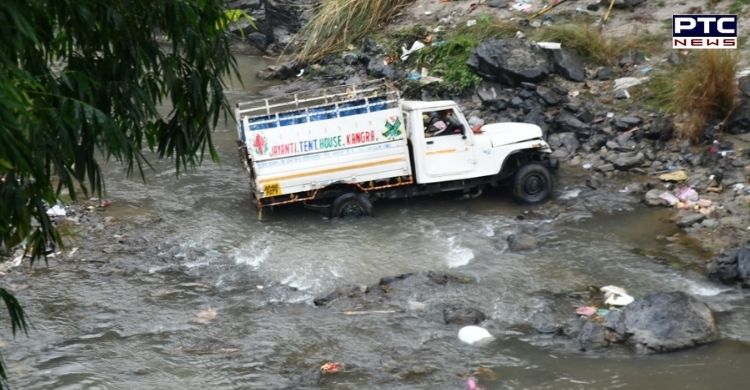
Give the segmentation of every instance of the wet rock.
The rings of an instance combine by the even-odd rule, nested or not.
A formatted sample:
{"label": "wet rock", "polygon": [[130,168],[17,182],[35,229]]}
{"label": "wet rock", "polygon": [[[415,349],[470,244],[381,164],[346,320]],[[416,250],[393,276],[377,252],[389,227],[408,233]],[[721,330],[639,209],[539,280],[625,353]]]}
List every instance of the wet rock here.
{"label": "wet rock", "polygon": [[626,307],[624,314],[624,326],[627,343],[640,353],[669,352],[715,341],[717,337],[716,327],[712,311],[703,303],[683,292],[659,292],[644,297],[635,301]]}
{"label": "wet rock", "polygon": [[644,203],[649,206],[655,207],[656,206],[666,206],[669,204],[664,200],[659,197],[664,190],[654,189],[647,191],[644,197]]}
{"label": "wet rock", "polygon": [[476,325],[486,320],[486,315],[482,312],[476,309],[468,307],[459,307],[451,306],[443,309],[443,317],[445,324],[466,325]]}
{"label": "wet rock", "polygon": [[598,80],[612,80],[614,77],[614,73],[611,67],[602,67],[597,70],[597,72],[596,76]]}
{"label": "wet rock", "polygon": [[544,50],[536,45],[520,39],[495,39],[482,42],[473,52],[467,63],[475,71],[486,78],[516,85],[524,81],[537,82],[545,78],[552,71],[552,66]]}
{"label": "wet rock", "polygon": [[693,226],[694,224],[699,223],[707,217],[705,215],[698,213],[691,213],[680,217],[677,221],[677,226],[684,228]]}
{"label": "wet rock", "polygon": [[609,343],[606,339],[605,334],[605,328],[601,325],[593,321],[587,321],[582,327],[578,337],[579,347],[581,351],[587,351],[601,349],[609,345]]}
{"label": "wet rock", "polygon": [[524,233],[517,233],[519,234],[510,235],[508,238],[508,245],[510,250],[515,252],[533,250],[538,247],[538,240],[533,235]]}
{"label": "wet rock", "polygon": [[313,302],[315,306],[327,306],[333,301],[343,297],[350,298],[361,296],[365,291],[364,287],[358,286],[343,286],[337,288],[333,291],[327,295],[323,297],[315,298]]}
{"label": "wet rock", "polygon": [[732,134],[739,134],[750,133],[750,98],[744,98],[738,105],[727,120],[726,131]]}
{"label": "wet rock", "polygon": [[710,262],[707,266],[708,277],[713,280],[728,284],[733,284],[738,283],[745,287],[750,287],[750,246],[731,250],[723,253],[716,259]]}
{"label": "wet rock", "polygon": [[570,80],[580,82],[585,80],[585,70],[582,60],[574,53],[565,49],[561,49],[557,50],[552,50],[552,60],[555,72],[560,75]]}

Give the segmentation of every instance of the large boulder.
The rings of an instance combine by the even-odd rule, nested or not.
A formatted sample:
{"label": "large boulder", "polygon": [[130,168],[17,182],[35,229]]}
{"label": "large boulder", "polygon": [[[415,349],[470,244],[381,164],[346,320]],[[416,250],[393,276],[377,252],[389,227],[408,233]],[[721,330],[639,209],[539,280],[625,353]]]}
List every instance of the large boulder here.
{"label": "large boulder", "polygon": [[708,264],[707,267],[709,278],[723,283],[732,284],[739,283],[744,287],[750,287],[750,246],[732,250],[722,253],[719,257]]}
{"label": "large boulder", "polygon": [[482,42],[474,51],[467,62],[470,67],[485,78],[515,85],[525,81],[536,82],[543,80],[552,70],[552,64],[543,49],[536,45],[520,39],[495,39]]}
{"label": "large boulder", "polygon": [[683,292],[658,292],[646,296],[635,301],[626,307],[622,321],[624,335],[627,339],[627,343],[640,353],[668,352],[715,341],[717,337],[717,331],[712,311],[703,303]]}

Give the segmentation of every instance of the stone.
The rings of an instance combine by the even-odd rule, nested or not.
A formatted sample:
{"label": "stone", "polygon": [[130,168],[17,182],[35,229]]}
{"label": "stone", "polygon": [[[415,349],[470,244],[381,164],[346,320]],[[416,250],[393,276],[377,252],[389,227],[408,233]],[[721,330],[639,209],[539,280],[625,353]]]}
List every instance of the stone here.
{"label": "stone", "polygon": [[502,93],[503,89],[501,85],[497,83],[483,81],[477,89],[477,95],[484,106],[485,105],[491,106],[497,104],[500,99],[504,96]]}
{"label": "stone", "polygon": [[669,204],[665,200],[660,198],[660,196],[663,190],[655,189],[647,191],[644,197],[644,203],[649,206],[653,207],[658,206],[666,206]]}
{"label": "stone", "polygon": [[673,117],[669,116],[662,115],[653,119],[650,126],[648,128],[644,133],[644,137],[648,139],[655,140],[667,141],[673,138],[674,130],[674,122]]}
{"label": "stone", "polygon": [[614,73],[611,67],[602,67],[597,70],[596,76],[598,80],[612,80],[614,77]]}
{"label": "stone", "polygon": [[443,317],[445,324],[466,325],[476,325],[486,320],[486,315],[479,310],[467,307],[459,307],[451,306],[443,309]]}
{"label": "stone", "polygon": [[557,50],[552,50],[552,64],[553,62],[555,72],[569,80],[580,82],[585,80],[585,69],[582,61],[575,53],[566,49],[561,49]]}
{"label": "stone", "polygon": [[538,240],[531,234],[520,233],[518,234],[510,235],[507,240],[509,249],[514,252],[532,250],[536,249],[538,246]]}
{"label": "stone", "polygon": [[738,83],[739,91],[747,97],[750,98],[750,75],[738,79]]}
{"label": "stone", "polygon": [[595,167],[593,168],[597,171],[605,173],[614,171],[615,170],[615,166],[612,164],[606,163]]}
{"label": "stone", "polygon": [[631,98],[630,97],[630,95],[627,89],[618,89],[614,91],[614,98],[617,99],[622,100]]}
{"label": "stone", "polygon": [[584,132],[588,133],[590,127],[577,118],[572,114],[566,111],[562,111],[554,118],[554,123],[558,130],[562,132],[571,132],[580,133]]}
{"label": "stone", "polygon": [[488,7],[497,8],[506,8],[508,4],[508,0],[490,0],[486,3]]}
{"label": "stone", "polygon": [[539,96],[547,105],[552,106],[559,104],[563,98],[561,96],[551,89],[543,86],[539,86],[536,88],[536,92]]}
{"label": "stone", "polygon": [[394,76],[395,72],[393,68],[385,63],[384,57],[377,56],[370,59],[367,66],[367,73],[372,76],[377,77],[382,77],[391,78]]}
{"label": "stone", "polygon": [[581,351],[585,351],[601,349],[609,345],[609,344],[605,337],[605,330],[603,326],[593,321],[587,321],[582,327],[578,337],[579,347]]}
{"label": "stone", "polygon": [[552,70],[552,64],[543,49],[536,45],[520,39],[494,39],[481,42],[472,53],[466,64],[486,79],[495,80],[517,86],[522,81],[537,82],[543,80]]}
{"label": "stone", "polygon": [[628,152],[624,153],[620,153],[610,160],[609,160],[617,169],[622,170],[627,170],[636,167],[641,166],[645,161],[645,155],[641,152],[633,153],[635,152]]}
{"label": "stone", "polygon": [[741,134],[750,133],[750,98],[744,98],[737,106],[727,120],[726,131],[732,134]]}
{"label": "stone", "polygon": [[699,223],[707,217],[705,215],[698,213],[690,213],[679,218],[676,222],[678,226],[683,228],[690,227],[697,223]]}
{"label": "stone", "polygon": [[646,296],[633,302],[625,308],[623,320],[628,343],[639,353],[669,352],[715,341],[718,337],[713,312],[703,303],[683,292],[658,292]]}
{"label": "stone", "polygon": [[613,122],[613,126],[618,130],[629,130],[640,125],[642,123],[642,119],[636,116],[629,115],[629,116],[622,117],[617,119]]}
{"label": "stone", "polygon": [[578,149],[580,147],[580,143],[573,132],[566,132],[564,133],[560,133],[559,135],[561,146],[566,149],[569,154],[575,153]]}
{"label": "stone", "polygon": [[727,284],[733,284],[738,283],[745,287],[750,287],[750,245],[743,248],[739,248],[724,252],[716,259],[707,264],[707,272],[710,279]]}

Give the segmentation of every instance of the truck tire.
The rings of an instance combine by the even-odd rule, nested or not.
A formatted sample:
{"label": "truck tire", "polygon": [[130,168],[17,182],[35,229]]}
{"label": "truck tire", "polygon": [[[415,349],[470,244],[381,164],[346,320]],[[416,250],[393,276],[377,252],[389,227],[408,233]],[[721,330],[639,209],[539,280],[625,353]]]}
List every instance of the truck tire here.
{"label": "truck tire", "polygon": [[341,195],[334,200],[330,209],[330,217],[333,218],[360,217],[372,215],[373,207],[371,203],[365,194],[352,192],[348,192]]}
{"label": "truck tire", "polygon": [[543,165],[536,162],[532,162],[524,165],[519,168],[514,175],[512,184],[514,197],[518,202],[523,203],[532,204],[541,202],[547,199],[550,195],[552,191],[552,178],[548,169]]}

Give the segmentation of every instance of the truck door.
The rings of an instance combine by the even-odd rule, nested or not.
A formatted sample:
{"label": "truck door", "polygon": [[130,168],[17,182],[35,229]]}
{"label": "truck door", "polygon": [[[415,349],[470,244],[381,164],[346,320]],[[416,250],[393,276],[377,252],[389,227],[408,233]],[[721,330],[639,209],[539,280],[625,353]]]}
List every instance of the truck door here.
{"label": "truck door", "polygon": [[430,177],[437,177],[452,176],[472,172],[476,163],[472,141],[472,135],[462,117],[453,109],[445,109],[439,111],[423,112],[423,123],[425,127],[424,152],[425,172]]}

